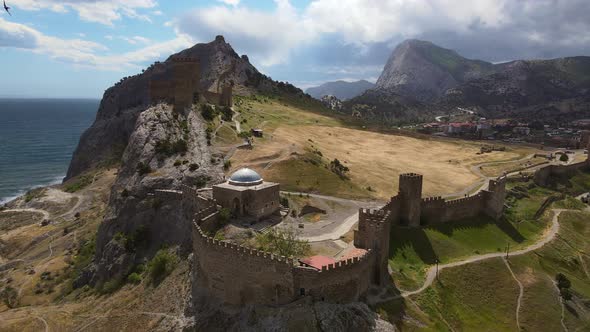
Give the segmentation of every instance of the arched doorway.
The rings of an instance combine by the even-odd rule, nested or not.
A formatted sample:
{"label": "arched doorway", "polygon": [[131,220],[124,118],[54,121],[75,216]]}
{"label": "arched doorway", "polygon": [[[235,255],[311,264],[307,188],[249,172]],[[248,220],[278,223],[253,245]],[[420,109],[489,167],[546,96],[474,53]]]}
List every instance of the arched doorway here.
{"label": "arched doorway", "polygon": [[237,197],[233,199],[232,208],[232,212],[236,215],[238,216],[241,215],[241,206],[239,198],[238,199]]}

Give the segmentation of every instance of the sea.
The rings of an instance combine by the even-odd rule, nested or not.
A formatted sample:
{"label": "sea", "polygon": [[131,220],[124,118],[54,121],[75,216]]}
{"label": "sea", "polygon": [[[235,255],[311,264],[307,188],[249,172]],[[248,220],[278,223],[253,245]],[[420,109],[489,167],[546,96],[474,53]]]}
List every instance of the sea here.
{"label": "sea", "polygon": [[95,117],[100,101],[91,99],[10,99],[0,98],[0,204],[5,203],[25,193],[32,188],[60,183],[65,176],[73,153],[84,130],[91,125]]}

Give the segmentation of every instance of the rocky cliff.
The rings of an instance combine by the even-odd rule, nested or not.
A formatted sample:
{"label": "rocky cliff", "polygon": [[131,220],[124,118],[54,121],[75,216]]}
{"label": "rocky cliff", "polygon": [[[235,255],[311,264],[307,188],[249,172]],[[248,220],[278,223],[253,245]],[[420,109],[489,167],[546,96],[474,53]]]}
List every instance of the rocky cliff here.
{"label": "rocky cliff", "polygon": [[262,74],[251,64],[245,55],[241,57],[234,51],[230,44],[226,43],[222,36],[218,36],[214,41],[204,44],[199,44],[170,56],[165,62],[153,64],[140,74],[124,78],[114,85],[106,90],[101,101],[95,121],[89,129],[84,132],[74,153],[67,173],[66,180],[102,163],[110,163],[119,160],[128,143],[129,139],[136,127],[136,122],[140,114],[150,107],[149,88],[149,83],[152,78],[164,76],[170,73],[172,69],[172,58],[177,56],[198,58],[200,62],[200,85],[203,90],[217,91],[217,83],[235,82],[234,90],[236,94],[248,94],[257,89],[267,89],[272,85],[272,81]]}

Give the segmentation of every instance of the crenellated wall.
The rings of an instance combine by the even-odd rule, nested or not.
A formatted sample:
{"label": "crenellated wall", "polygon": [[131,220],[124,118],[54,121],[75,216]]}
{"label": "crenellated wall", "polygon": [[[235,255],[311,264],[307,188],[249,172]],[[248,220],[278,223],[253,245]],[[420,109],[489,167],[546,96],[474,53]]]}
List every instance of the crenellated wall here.
{"label": "crenellated wall", "polygon": [[[304,296],[309,296],[316,300],[335,302],[348,302],[357,301],[365,297],[372,282],[380,272],[375,268],[377,255],[370,247],[364,255],[343,260],[319,269],[302,266],[295,259],[277,255],[214,239],[206,234],[203,226],[218,216],[217,208],[212,206],[197,212],[193,221],[193,251],[195,255],[195,268],[196,284],[199,290],[213,296],[227,304],[236,305],[255,304],[276,305],[290,303]],[[385,223],[376,218],[374,224],[383,231],[387,230],[389,223]],[[389,213],[385,211],[368,212],[385,218]]]}
{"label": "crenellated wall", "polygon": [[577,171],[586,169],[590,168],[590,164],[589,160],[584,161],[568,165],[549,165],[540,169],[535,172],[533,179],[536,185],[542,186],[546,186],[549,184],[548,181],[551,176],[558,175],[568,175]]}
{"label": "crenellated wall", "polygon": [[[383,285],[389,281],[388,265],[389,249],[390,234],[393,212],[385,209],[377,210],[359,209],[359,219],[358,230],[354,230],[354,243],[355,247],[372,251],[375,256],[375,264],[370,279],[376,284]],[[392,199],[390,203],[395,204],[396,200]]]}
{"label": "crenellated wall", "polygon": [[357,301],[365,297],[373,279],[372,275],[375,264],[375,256],[373,251],[369,250],[366,254],[360,257],[355,257],[325,266],[319,271],[313,268],[298,266],[294,267],[293,272],[294,289],[297,296],[311,296],[313,299],[338,303],[343,303]]}
{"label": "crenellated wall", "polygon": [[287,304],[295,299],[293,274],[294,260],[283,256],[279,256],[215,239],[206,235],[195,220],[193,224],[193,248],[195,255],[195,269],[196,285],[203,291],[219,299],[224,303],[236,305],[255,304]]}
{"label": "crenellated wall", "polygon": [[417,227],[421,225],[437,223],[474,217],[481,214],[487,215],[495,219],[499,219],[502,215],[504,207],[505,193],[505,178],[503,177],[489,181],[488,190],[484,190],[474,195],[468,197],[451,200],[445,200],[441,196],[421,198],[422,182],[422,176],[418,174],[409,173],[400,175],[400,185],[399,194],[393,197],[383,209],[391,212],[390,218],[393,223],[413,227]]}

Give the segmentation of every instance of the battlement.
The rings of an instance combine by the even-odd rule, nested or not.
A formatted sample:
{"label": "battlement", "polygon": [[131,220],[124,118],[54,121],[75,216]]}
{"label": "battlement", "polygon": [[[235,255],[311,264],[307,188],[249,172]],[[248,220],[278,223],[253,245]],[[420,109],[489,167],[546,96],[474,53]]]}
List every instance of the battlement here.
{"label": "battlement", "polygon": [[422,181],[423,179],[423,175],[415,173],[404,173],[399,175],[400,182],[403,178],[403,180],[414,181]]}
{"label": "battlement", "polygon": [[195,233],[200,237],[194,240],[199,240],[205,246],[211,247],[211,249],[224,252],[229,255],[247,255],[253,257],[257,257],[268,261],[272,263],[280,263],[293,266],[296,262],[293,258],[280,255],[276,255],[268,252],[250,248],[240,245],[215,239],[205,234],[197,222],[193,222],[193,226],[196,231]]}
{"label": "battlement", "polygon": [[444,200],[441,196],[435,196],[433,197],[428,197],[422,198],[422,202],[424,203],[435,202],[445,201]]}
{"label": "battlement", "polygon": [[369,249],[365,254],[359,257],[353,257],[345,260],[341,260],[334,263],[323,266],[321,270],[318,270],[318,272],[329,272],[337,270],[354,266],[362,263],[367,260],[373,255],[373,251]]}
{"label": "battlement", "polygon": [[459,199],[445,201],[445,205],[450,206],[468,203],[470,203],[481,200],[483,196],[481,192],[475,195],[463,198],[459,198]]}

